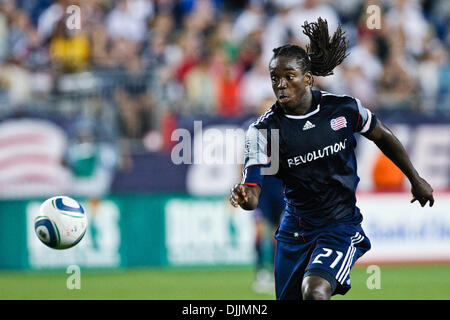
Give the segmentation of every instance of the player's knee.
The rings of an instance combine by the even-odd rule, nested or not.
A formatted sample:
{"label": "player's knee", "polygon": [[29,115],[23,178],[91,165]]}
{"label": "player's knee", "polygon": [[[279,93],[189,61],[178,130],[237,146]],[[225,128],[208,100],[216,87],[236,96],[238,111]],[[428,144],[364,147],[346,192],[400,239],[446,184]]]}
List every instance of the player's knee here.
{"label": "player's knee", "polygon": [[302,291],[302,295],[304,300],[327,300],[330,298],[322,288],[316,287],[306,286]]}
{"label": "player's knee", "polygon": [[331,296],[331,290],[330,285],[327,280],[316,276],[309,276],[304,279],[302,285],[302,296],[304,300],[329,300]]}

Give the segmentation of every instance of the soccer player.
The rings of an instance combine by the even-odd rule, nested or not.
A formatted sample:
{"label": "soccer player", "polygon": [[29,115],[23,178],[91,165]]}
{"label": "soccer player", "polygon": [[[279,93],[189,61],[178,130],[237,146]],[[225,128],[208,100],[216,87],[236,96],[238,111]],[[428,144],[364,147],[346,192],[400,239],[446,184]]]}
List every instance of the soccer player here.
{"label": "soccer player", "polygon": [[[275,283],[276,299],[328,299],[335,294],[345,294],[350,288],[350,271],[356,260],[369,250],[371,245],[361,226],[362,216],[356,204],[355,192],[359,180],[354,150],[356,143],[354,134],[358,133],[373,141],[384,154],[404,173],[411,183],[412,202],[417,200],[423,208],[428,202],[431,207],[434,201],[432,188],[415,170],[403,146],[390,130],[369,110],[365,108],[357,98],[312,89],[313,76],[326,76],[332,74],[334,68],[341,63],[346,56],[347,42],[340,25],[331,39],[328,35],[327,21],[319,18],[317,22],[305,23],[302,27],[310,42],[306,49],[290,44],[275,49],[269,67],[273,90],[277,100],[271,108],[249,127],[246,137],[243,181],[231,188],[230,201],[233,206],[249,210],[256,209],[261,191],[262,180],[268,169],[276,167],[274,162],[278,161],[279,168],[276,174],[284,183],[286,206],[284,216],[276,232]],[[278,146],[270,142],[278,137]]]}

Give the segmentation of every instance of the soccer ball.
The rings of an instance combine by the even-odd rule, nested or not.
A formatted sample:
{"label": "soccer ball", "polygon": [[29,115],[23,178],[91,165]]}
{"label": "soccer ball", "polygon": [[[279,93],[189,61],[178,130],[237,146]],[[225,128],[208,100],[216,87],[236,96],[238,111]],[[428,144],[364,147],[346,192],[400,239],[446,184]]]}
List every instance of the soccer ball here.
{"label": "soccer ball", "polygon": [[57,196],[46,200],[40,205],[39,215],[35,218],[34,227],[37,237],[47,246],[54,249],[66,249],[75,246],[83,237],[86,231],[88,222],[86,214],[82,206],[75,200],[66,196]]}

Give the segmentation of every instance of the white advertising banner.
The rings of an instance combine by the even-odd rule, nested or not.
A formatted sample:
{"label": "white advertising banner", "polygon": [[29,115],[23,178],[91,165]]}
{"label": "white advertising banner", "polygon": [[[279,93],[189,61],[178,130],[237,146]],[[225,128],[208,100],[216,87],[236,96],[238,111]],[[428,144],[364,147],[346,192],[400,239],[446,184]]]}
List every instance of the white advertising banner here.
{"label": "white advertising banner", "polygon": [[410,263],[433,262],[450,262],[450,193],[438,193],[434,194],[435,202],[433,207],[426,206],[422,208],[418,202],[410,203],[412,196],[408,193],[391,194],[387,193],[375,194],[358,194],[358,205],[364,218],[362,225],[372,244],[371,250],[358,260],[358,263],[370,264],[383,263]]}
{"label": "white advertising banner", "polygon": [[224,200],[175,199],[174,199],[167,202],[165,209],[166,243],[168,263],[172,265],[185,265],[252,264],[255,258],[254,243],[255,236],[254,225],[254,216],[250,212],[234,208]]}

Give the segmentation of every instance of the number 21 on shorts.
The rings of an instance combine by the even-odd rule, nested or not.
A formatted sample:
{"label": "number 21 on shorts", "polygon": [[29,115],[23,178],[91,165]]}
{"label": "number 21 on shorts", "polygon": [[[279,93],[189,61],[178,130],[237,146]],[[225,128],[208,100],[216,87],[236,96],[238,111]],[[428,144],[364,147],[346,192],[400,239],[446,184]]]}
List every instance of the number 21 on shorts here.
{"label": "number 21 on shorts", "polygon": [[314,259],[312,263],[313,264],[323,264],[323,259],[325,258],[329,258],[334,252],[336,255],[336,256],[333,261],[330,265],[331,270],[332,269],[338,264],[341,259],[343,255],[344,254],[340,251],[334,250],[327,248],[322,248],[324,252],[325,253],[318,254]]}

